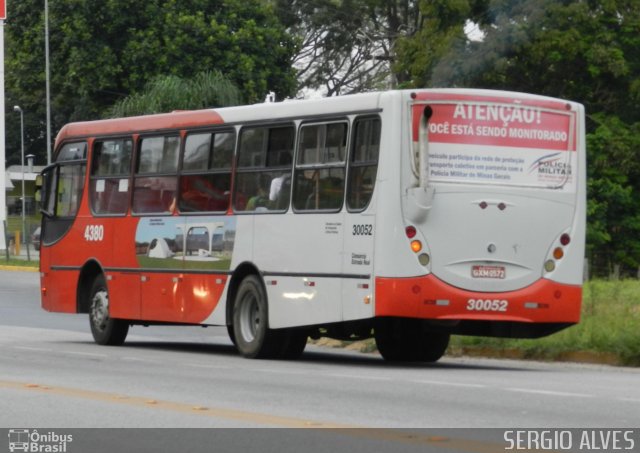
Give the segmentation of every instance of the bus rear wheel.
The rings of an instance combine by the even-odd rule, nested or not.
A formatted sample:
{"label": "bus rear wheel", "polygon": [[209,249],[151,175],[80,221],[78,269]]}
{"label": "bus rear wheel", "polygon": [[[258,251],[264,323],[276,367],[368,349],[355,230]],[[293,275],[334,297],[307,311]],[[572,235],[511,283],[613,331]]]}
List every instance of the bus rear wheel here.
{"label": "bus rear wheel", "polygon": [[302,354],[306,346],[308,338],[308,335],[306,331],[292,328],[293,329],[286,329],[284,333],[286,335],[282,349],[280,352],[280,358],[291,360],[299,358]]}
{"label": "bus rear wheel", "polygon": [[276,358],[280,356],[286,344],[286,337],[284,331],[270,329],[268,325],[268,308],[266,292],[259,278],[254,275],[249,275],[242,280],[235,298],[233,309],[233,334],[235,338],[235,345],[242,356],[249,358]]}
{"label": "bus rear wheel", "polygon": [[89,308],[89,318],[92,334],[95,342],[102,345],[122,345],[124,342],[128,333],[129,325],[126,321],[118,319],[114,319],[110,317],[109,306],[109,298],[107,286],[103,275],[99,275],[95,279],[91,288],[88,304]]}
{"label": "bus rear wheel", "polygon": [[385,360],[400,362],[437,362],[444,354],[449,344],[450,334],[430,331],[422,320],[398,318],[380,318],[375,321],[374,336],[378,350]]}

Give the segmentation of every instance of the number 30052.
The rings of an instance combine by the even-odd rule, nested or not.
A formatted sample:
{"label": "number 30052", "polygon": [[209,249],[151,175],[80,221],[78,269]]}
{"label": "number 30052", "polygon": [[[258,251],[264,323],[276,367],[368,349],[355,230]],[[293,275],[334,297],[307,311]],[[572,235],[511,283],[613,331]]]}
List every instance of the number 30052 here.
{"label": "number 30052", "polygon": [[508,300],[476,299],[468,299],[466,309],[469,311],[485,311],[506,312],[508,307]]}

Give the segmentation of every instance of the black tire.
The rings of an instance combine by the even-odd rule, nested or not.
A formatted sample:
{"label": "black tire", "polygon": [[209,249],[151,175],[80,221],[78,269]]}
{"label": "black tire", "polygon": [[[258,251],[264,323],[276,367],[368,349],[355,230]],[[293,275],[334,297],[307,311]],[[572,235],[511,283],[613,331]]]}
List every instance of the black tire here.
{"label": "black tire", "polygon": [[230,324],[226,326],[229,337],[233,345],[236,346],[236,342],[233,324]]}
{"label": "black tire", "polygon": [[109,312],[109,295],[104,276],[101,274],[95,278],[92,285],[88,302],[90,327],[95,342],[102,345],[110,345],[114,346],[123,344],[128,333],[129,327],[128,322],[124,320],[111,318]]}
{"label": "black tire", "polygon": [[285,334],[285,340],[279,357],[286,360],[293,360],[299,358],[302,354],[307,344],[308,336],[306,331],[298,329],[286,329]]}
{"label": "black tire", "polygon": [[233,308],[233,330],[236,347],[242,356],[249,358],[276,358],[281,355],[286,339],[283,330],[271,330],[268,325],[268,308],[266,292],[260,279],[254,275],[249,275],[243,279],[236,295]]}
{"label": "black tire", "polygon": [[397,362],[437,362],[444,354],[449,344],[450,334],[430,331],[421,320],[398,318],[378,318],[375,323],[374,336],[379,351],[385,360]]}

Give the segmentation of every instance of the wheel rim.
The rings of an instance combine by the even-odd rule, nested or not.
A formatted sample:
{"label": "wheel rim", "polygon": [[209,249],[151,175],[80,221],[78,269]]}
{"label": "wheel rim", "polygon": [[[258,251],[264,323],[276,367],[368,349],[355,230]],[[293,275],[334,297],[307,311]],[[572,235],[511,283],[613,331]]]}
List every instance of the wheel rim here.
{"label": "wheel rim", "polygon": [[94,326],[100,330],[104,330],[109,320],[109,302],[107,290],[101,289],[94,294],[92,301],[91,310],[91,314]]}
{"label": "wheel rim", "polygon": [[258,303],[256,297],[252,294],[247,294],[242,300],[240,308],[240,334],[245,342],[250,343],[255,340],[261,323],[261,316]]}

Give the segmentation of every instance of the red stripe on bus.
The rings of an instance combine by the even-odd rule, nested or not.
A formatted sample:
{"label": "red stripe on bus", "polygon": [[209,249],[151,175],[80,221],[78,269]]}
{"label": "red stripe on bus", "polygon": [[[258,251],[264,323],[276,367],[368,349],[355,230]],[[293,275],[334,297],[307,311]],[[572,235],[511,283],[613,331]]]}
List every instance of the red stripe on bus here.
{"label": "red stripe on bus", "polygon": [[168,129],[181,129],[189,127],[194,127],[223,124],[223,118],[215,110],[201,110],[197,111],[183,111],[152,115],[72,123],[63,127],[57,137],[56,144],[67,139],[80,137],[140,133],[146,131]]}

